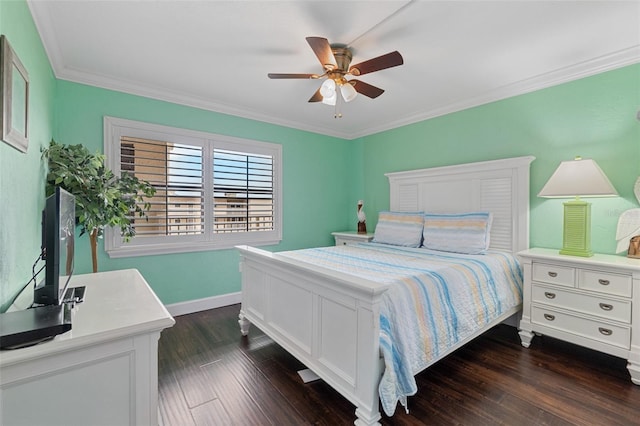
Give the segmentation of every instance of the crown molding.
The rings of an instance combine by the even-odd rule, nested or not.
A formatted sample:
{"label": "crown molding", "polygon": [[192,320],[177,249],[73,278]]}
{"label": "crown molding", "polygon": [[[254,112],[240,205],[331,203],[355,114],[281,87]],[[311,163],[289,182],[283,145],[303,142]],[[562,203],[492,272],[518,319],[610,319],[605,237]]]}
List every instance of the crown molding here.
{"label": "crown molding", "polygon": [[640,44],[627,49],[516,82],[496,88],[481,95],[476,96],[435,109],[419,113],[377,126],[372,126],[360,132],[342,132],[335,129],[298,122],[232,105],[218,103],[196,97],[169,91],[165,88],[158,88],[111,78],[101,75],[85,73],[60,66],[59,61],[52,61],[56,77],[60,79],[149,98],[234,116],[305,131],[350,140],[363,137],[486,104],[580,79],[640,62]]}
{"label": "crown molding", "polygon": [[166,89],[113,78],[107,76],[84,72],[67,68],[53,71],[58,79],[124,93],[195,108],[276,125],[344,139],[350,139],[349,134],[319,126],[315,126],[304,123],[297,122],[247,109],[243,107],[215,102],[195,96],[186,95]]}
{"label": "crown molding", "polygon": [[636,45],[626,49],[546,73],[496,88],[481,95],[473,97],[446,105],[440,108],[418,113],[380,126],[370,128],[363,132],[351,135],[351,139],[362,137],[382,132],[471,108],[551,87],[627,66],[640,63],[640,45]]}

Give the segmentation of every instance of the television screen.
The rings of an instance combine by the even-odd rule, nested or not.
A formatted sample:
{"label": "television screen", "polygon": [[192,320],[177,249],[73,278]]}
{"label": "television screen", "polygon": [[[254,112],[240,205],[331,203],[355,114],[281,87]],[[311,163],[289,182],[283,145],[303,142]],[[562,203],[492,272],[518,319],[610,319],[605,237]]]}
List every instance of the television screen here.
{"label": "television screen", "polygon": [[49,305],[57,305],[61,303],[74,269],[75,215],[75,197],[58,186],[53,194],[47,198],[42,216],[42,242],[43,258],[45,262],[45,279],[36,286],[34,293],[34,306]]}

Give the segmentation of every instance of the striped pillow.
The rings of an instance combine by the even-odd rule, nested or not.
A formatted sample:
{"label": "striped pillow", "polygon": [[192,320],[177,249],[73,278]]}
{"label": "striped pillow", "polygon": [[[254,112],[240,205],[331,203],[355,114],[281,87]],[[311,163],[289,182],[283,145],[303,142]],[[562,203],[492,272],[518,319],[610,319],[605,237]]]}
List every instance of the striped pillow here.
{"label": "striped pillow", "polygon": [[378,220],[375,230],[373,242],[409,247],[419,247],[421,243],[424,219],[424,212],[399,212],[383,211],[379,213]]}
{"label": "striped pillow", "polygon": [[468,254],[484,254],[489,247],[490,241],[490,230],[492,219],[491,213],[485,212],[468,212],[470,213],[450,214],[436,214],[428,213],[424,215],[423,247],[429,249]]}

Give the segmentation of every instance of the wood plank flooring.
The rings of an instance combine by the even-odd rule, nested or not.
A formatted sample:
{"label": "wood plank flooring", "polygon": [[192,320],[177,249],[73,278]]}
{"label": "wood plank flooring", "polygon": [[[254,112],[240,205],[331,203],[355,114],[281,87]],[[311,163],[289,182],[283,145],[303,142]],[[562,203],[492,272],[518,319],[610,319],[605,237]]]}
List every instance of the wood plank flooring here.
{"label": "wood plank flooring", "polygon": [[[409,398],[409,415],[400,406],[392,418],[383,416],[382,425],[623,425],[640,424],[640,386],[632,385],[626,367],[627,361],[546,337],[535,337],[530,349],[522,348],[516,329],[501,324],[417,376],[418,394]],[[176,317],[176,326],[163,331],[159,344],[159,406],[163,426],[241,425],[351,425],[355,419],[355,407],[322,381],[303,384],[296,371],[305,367],[252,325],[249,337],[241,337],[237,323],[238,305]]]}

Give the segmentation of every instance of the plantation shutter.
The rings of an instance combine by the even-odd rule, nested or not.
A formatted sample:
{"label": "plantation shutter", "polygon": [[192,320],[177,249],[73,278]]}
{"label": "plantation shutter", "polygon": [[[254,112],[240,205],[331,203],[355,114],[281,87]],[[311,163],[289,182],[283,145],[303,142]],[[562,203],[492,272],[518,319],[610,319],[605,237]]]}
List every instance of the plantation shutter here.
{"label": "plantation shutter", "polygon": [[214,207],[213,230],[214,234],[248,232],[270,231],[274,230],[274,176],[273,171],[274,161],[273,156],[218,149],[214,149],[213,158],[213,177]]}
{"label": "plantation shutter", "polygon": [[136,238],[203,234],[205,221],[204,216],[204,202],[205,198],[202,160],[203,156],[202,147],[193,145],[166,142],[122,136],[121,140],[120,165],[121,173],[129,173],[140,179],[148,181],[155,187],[157,193],[151,198],[146,200],[152,205],[145,218],[132,217]]}

